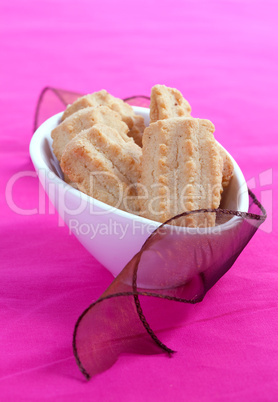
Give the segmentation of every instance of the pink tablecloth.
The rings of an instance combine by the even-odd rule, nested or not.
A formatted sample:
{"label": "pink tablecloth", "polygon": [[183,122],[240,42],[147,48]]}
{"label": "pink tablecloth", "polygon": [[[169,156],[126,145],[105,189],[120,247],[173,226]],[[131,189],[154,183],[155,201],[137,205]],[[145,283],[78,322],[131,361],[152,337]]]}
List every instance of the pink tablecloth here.
{"label": "pink tablecloth", "polygon": [[[0,326],[0,400],[31,400],[168,401],[172,400],[203,401],[273,401],[278,399],[277,216],[278,131],[277,127],[278,59],[277,1],[161,1],[144,0],[136,4],[126,0],[93,2],[88,0],[31,1],[3,0],[0,6],[0,67],[1,199]],[[260,194],[269,217],[232,268],[207,295],[202,303],[191,307],[182,325],[172,329],[170,346],[178,351],[171,360],[165,356],[123,355],[112,368],[86,383],[74,362],[71,345],[73,328],[78,315],[93,301],[97,299],[112,280],[112,276],[88,254],[66,228],[58,226],[58,218],[41,191],[28,154],[35,104],[41,88],[47,85],[83,92],[91,92],[105,88],[116,96],[123,97],[135,94],[149,94],[152,85],[160,83],[179,88],[190,102],[195,116],[212,119],[216,127],[216,137],[235,157],[249,182]]]}

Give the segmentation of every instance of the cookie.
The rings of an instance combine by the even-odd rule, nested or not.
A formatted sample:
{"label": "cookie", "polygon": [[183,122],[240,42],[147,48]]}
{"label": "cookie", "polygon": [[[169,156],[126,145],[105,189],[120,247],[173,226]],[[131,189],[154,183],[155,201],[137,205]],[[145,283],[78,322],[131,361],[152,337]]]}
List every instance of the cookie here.
{"label": "cookie", "polygon": [[[222,159],[219,153],[219,149],[213,135],[214,127],[211,121],[186,117],[188,118],[174,118],[157,121],[146,128],[143,137],[142,160],[142,173],[139,185],[139,189],[141,214],[145,217],[156,221],[163,222],[174,216],[183,212],[201,209],[213,209],[219,207],[222,188]],[[215,226],[215,213],[206,214],[193,214],[186,217],[183,224],[192,227]]]}
{"label": "cookie", "polygon": [[133,123],[134,123],[127,134],[129,137],[133,138],[134,142],[139,146],[142,147],[142,138],[145,127],[144,119],[142,116],[138,115],[134,115],[133,118]]}
{"label": "cookie", "polygon": [[151,91],[150,114],[150,123],[156,122],[158,120],[162,120],[171,118],[176,117],[189,117],[191,112],[191,108],[189,104],[183,97],[180,91],[174,88],[171,88],[164,85],[155,85]]}
{"label": "cookie", "polygon": [[97,124],[89,129],[83,131],[70,141],[66,147],[62,156],[61,163],[62,170],[70,180],[74,182],[81,191],[89,195],[114,207],[133,213],[138,213],[138,205],[136,184],[140,176],[140,160],[142,152],[141,148],[132,141],[126,142],[116,130],[110,127],[101,124]]}
{"label": "cookie", "polygon": [[129,130],[128,127],[122,120],[120,115],[106,106],[100,106],[98,107],[90,107],[78,110],[78,111],[68,117],[63,121],[52,131],[51,136],[53,139],[53,151],[59,162],[60,161],[64,150],[69,141],[70,141],[80,132],[91,127],[96,124],[103,124],[116,129],[125,141],[132,141],[134,140],[126,135]]}
{"label": "cookie", "polygon": [[233,163],[231,159],[225,150],[220,146],[219,147],[219,151],[223,161],[222,180],[222,184],[223,188],[227,187],[228,186],[233,175],[234,169]]}
{"label": "cookie", "polygon": [[68,106],[64,113],[62,117],[62,121],[74,113],[81,109],[89,107],[95,107],[104,105],[108,107],[118,113],[129,128],[128,135],[133,138],[136,144],[140,146],[142,145],[142,137],[145,126],[143,117],[135,114],[132,107],[126,103],[122,100],[114,97],[105,90],[100,91],[82,97],[76,100],[73,104]]}
{"label": "cookie", "polygon": [[[167,119],[177,117],[189,117],[191,112],[191,108],[189,104],[183,97],[181,93],[176,89],[167,87],[163,85],[155,85],[152,89],[151,93],[150,114],[150,121],[151,123],[155,122],[159,120]],[[225,151],[219,145],[219,150],[223,160],[222,183],[222,187],[227,187],[233,174],[233,164],[230,158]]]}

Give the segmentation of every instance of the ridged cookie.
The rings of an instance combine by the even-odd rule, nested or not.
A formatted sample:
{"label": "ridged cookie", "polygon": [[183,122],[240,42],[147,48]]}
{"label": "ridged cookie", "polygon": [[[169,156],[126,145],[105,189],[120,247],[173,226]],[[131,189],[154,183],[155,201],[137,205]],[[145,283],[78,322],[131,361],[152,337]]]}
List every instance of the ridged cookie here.
{"label": "ridged cookie", "polygon": [[[161,222],[185,211],[191,211],[201,209],[213,209],[219,207],[222,188],[221,184],[222,178],[222,159],[219,153],[219,149],[213,135],[214,127],[211,121],[191,118],[173,118],[165,120],[160,120],[146,128],[143,137],[142,160],[142,172],[139,189],[141,213],[144,217]],[[188,215],[185,220],[186,226],[195,227],[215,226],[215,213],[210,214],[196,214]]]}
{"label": "ridged cookie", "polygon": [[53,139],[53,151],[59,162],[60,161],[64,150],[69,141],[70,141],[80,132],[91,127],[96,124],[103,124],[116,129],[125,141],[132,141],[134,140],[126,135],[129,130],[128,127],[122,120],[120,115],[106,106],[100,106],[98,107],[90,107],[82,109],[71,115],[63,121],[52,131],[51,136]]}
{"label": "ridged cookie", "polygon": [[127,125],[129,129],[128,135],[134,139],[135,143],[140,146],[142,145],[142,137],[145,126],[144,122],[144,118],[135,114],[131,106],[120,99],[114,97],[105,90],[100,91],[82,97],[76,100],[73,104],[68,106],[63,115],[61,120],[64,120],[71,115],[81,109],[89,107],[93,107],[105,105],[120,114],[122,119]]}
{"label": "ridged cookie", "polygon": [[140,160],[142,152],[141,148],[132,141],[126,142],[115,129],[109,127],[101,124],[96,124],[92,128],[83,131],[68,143],[62,156],[61,163],[61,167],[63,171],[78,187],[83,192],[114,207],[133,213],[138,213],[138,205],[136,185],[140,175]]}
{"label": "ridged cookie", "polygon": [[164,85],[155,85],[151,91],[150,114],[150,123],[156,122],[158,120],[162,120],[171,118],[176,117],[189,117],[191,112],[191,108],[189,104],[183,97],[180,91],[174,88],[171,88]]}
{"label": "ridged cookie", "polygon": [[[176,89],[167,87],[163,85],[155,85],[152,89],[151,93],[150,112],[150,121],[151,123],[155,122],[159,120],[167,119],[177,117],[189,117],[191,112],[191,108],[189,104],[183,97],[181,93]],[[220,153],[223,159],[222,184],[223,187],[227,187],[233,174],[233,164],[230,158],[225,151],[219,146]]]}

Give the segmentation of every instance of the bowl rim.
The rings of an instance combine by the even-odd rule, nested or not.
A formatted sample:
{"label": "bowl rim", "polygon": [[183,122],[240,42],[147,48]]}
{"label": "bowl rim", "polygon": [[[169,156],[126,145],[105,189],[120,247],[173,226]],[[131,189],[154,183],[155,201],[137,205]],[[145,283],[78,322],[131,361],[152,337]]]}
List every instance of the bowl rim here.
{"label": "bowl rim", "polygon": [[[107,214],[112,213],[117,215],[122,218],[142,223],[146,225],[151,225],[157,228],[162,225],[162,223],[130,213],[109,205],[90,196],[74,188],[63,180],[53,171],[49,168],[38,150],[40,150],[40,146],[45,138],[52,142],[51,134],[52,128],[50,130],[46,129],[49,125],[53,125],[54,121],[57,125],[63,113],[62,111],[50,117],[39,126],[32,136],[29,147],[30,157],[37,172],[45,171],[52,174],[47,178],[56,184],[65,186],[72,195],[80,197],[84,201],[88,202],[98,208],[104,210]],[[235,173],[240,183],[241,194],[246,195],[241,197],[241,207],[239,211],[244,212],[248,212],[249,204],[247,183],[239,166],[235,160],[225,148],[216,140],[220,147],[226,151],[233,163]],[[142,115],[150,108],[132,106],[135,112]],[[233,220],[239,219],[238,217],[234,216],[231,220],[223,224],[216,226],[219,227],[223,227],[229,223]],[[196,231],[196,228],[187,228],[187,230]],[[51,147],[50,146],[53,157],[56,158]]]}

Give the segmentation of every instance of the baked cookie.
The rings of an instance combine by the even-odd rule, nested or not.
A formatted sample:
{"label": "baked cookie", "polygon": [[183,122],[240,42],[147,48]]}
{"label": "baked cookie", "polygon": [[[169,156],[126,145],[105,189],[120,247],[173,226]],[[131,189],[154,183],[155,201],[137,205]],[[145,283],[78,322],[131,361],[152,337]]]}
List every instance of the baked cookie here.
{"label": "baked cookie", "polygon": [[120,115],[106,106],[100,106],[98,107],[90,107],[78,110],[77,112],[71,115],[63,121],[52,131],[51,136],[53,139],[53,151],[59,162],[60,161],[64,150],[69,141],[70,141],[79,133],[83,130],[91,127],[96,124],[103,124],[116,129],[125,141],[132,141],[134,140],[126,135],[129,130],[128,127],[122,120]]}
{"label": "baked cookie", "polygon": [[222,180],[222,184],[223,188],[227,187],[228,186],[233,175],[234,169],[233,163],[231,159],[227,153],[222,147],[217,144],[219,147],[219,151],[223,161]]}
{"label": "baked cookie", "polygon": [[122,100],[114,97],[105,90],[100,91],[82,97],[76,100],[73,104],[68,106],[64,113],[62,117],[62,121],[74,113],[81,109],[89,107],[95,107],[105,105],[111,109],[119,113],[122,119],[127,125],[129,129],[128,135],[133,138],[136,144],[140,146],[142,145],[142,137],[145,126],[143,117],[135,114],[132,107],[126,103]]}
{"label": "baked cookie", "polygon": [[83,131],[70,141],[66,147],[62,156],[61,163],[62,170],[70,180],[74,182],[81,191],[89,195],[114,207],[133,213],[138,213],[138,203],[136,185],[140,175],[140,160],[142,153],[142,149],[132,141],[126,142],[118,132],[117,130],[102,124],[97,124],[89,129]]}
{"label": "baked cookie", "polygon": [[[222,188],[222,159],[219,153],[219,149],[213,135],[214,127],[210,121],[186,117],[188,118],[175,118],[160,120],[146,128],[143,137],[142,160],[142,173],[138,189],[140,197],[141,214],[145,217],[156,221],[163,222],[174,216],[183,212],[201,209],[213,209],[219,207]],[[209,214],[194,214],[186,216],[183,224],[192,227],[215,226],[215,213]]]}
{"label": "baked cookie", "polygon": [[171,118],[176,117],[189,117],[191,112],[191,108],[189,104],[183,97],[180,91],[174,88],[171,88],[164,85],[155,85],[151,90],[150,113],[150,123],[156,122],[158,120],[162,120]]}
{"label": "baked cookie", "polygon": [[[183,97],[181,93],[176,89],[167,87],[163,85],[155,85],[152,89],[151,93],[150,114],[150,121],[151,123],[155,122],[159,120],[167,119],[177,117],[189,117],[191,112],[191,108],[189,104]],[[219,150],[223,160],[222,183],[222,187],[227,187],[233,174],[233,164],[230,158],[225,151],[219,145]]]}

